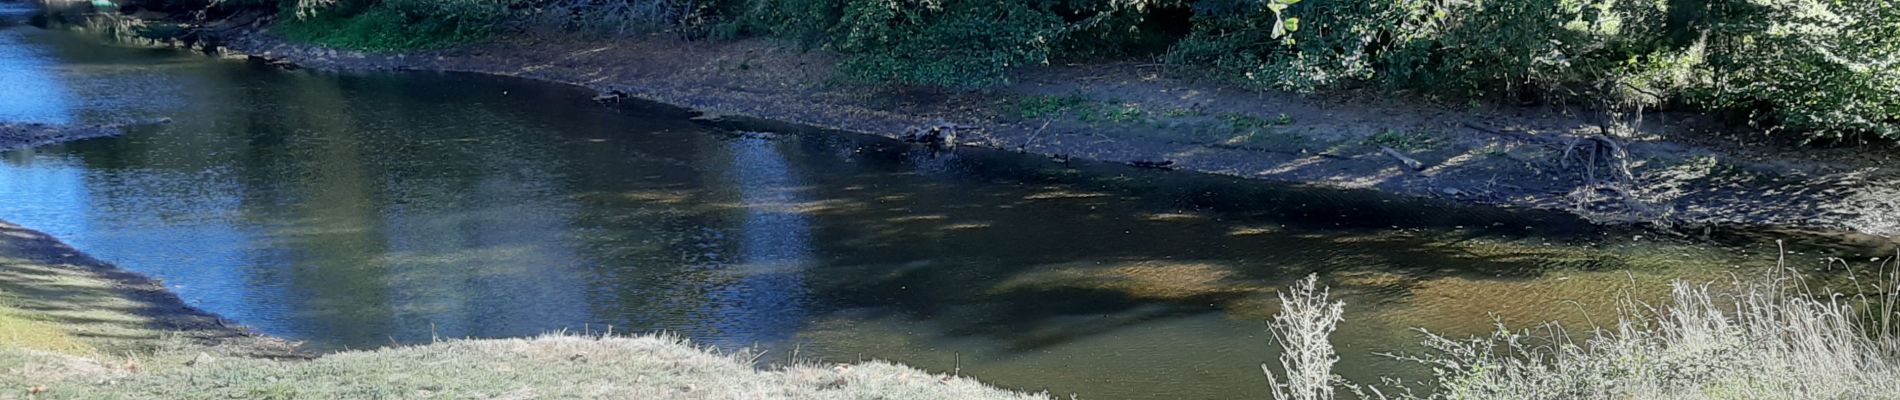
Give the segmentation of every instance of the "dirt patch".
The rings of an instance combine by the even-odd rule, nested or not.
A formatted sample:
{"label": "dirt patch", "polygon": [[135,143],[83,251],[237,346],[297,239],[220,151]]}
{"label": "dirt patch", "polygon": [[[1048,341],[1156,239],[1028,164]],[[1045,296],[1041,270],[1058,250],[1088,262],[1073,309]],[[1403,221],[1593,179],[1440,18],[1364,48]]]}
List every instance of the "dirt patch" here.
{"label": "dirt patch", "polygon": [[[1447,105],[1380,92],[1309,95],[1248,90],[1205,79],[1195,71],[1131,62],[1039,67],[1020,73],[1012,85],[979,91],[852,84],[833,79],[837,55],[764,40],[686,42],[662,36],[605,40],[523,35],[451,50],[397,54],[374,54],[335,50],[288,42],[271,34],[263,20],[219,29],[226,54],[290,66],[335,69],[463,71],[529,78],[594,88],[606,101],[630,96],[691,108],[713,117],[744,116],[896,138],[915,126],[963,126],[958,144],[1308,184],[1334,188],[1360,188],[1505,206],[1572,211],[1603,222],[1654,222],[1683,231],[1711,225],[1773,226],[1846,231],[1885,237],[1899,236],[1900,176],[1887,167],[1894,159],[1888,148],[1815,149],[1731,139],[1748,137],[1694,115],[1651,113],[1606,136],[1618,151],[1615,160],[1580,157],[1579,148],[1604,132],[1599,116],[1557,106]],[[1628,172],[1606,187],[1598,165],[1613,165]]]}

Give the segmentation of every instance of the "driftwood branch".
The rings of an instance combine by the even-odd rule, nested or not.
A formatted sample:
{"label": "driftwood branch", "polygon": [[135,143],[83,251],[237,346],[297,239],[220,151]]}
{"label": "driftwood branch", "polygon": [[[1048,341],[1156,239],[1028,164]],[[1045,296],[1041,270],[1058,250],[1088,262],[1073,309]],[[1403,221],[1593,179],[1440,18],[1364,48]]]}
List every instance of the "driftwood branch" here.
{"label": "driftwood branch", "polygon": [[1425,165],[1422,162],[1407,156],[1400,152],[1390,147],[1383,147],[1382,145],[1381,149],[1385,154],[1394,158],[1411,170],[1418,171],[1425,169]]}

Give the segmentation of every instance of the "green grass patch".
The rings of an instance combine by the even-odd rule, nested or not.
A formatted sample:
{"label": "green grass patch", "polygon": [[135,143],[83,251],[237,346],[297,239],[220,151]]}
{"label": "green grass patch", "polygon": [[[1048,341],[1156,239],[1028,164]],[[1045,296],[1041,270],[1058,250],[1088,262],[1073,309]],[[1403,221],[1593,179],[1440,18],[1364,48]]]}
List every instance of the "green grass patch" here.
{"label": "green grass patch", "polygon": [[1033,96],[1020,99],[1015,103],[1017,115],[1024,118],[1041,118],[1053,116],[1072,111],[1091,103],[1088,99],[1080,95],[1074,94],[1061,96]]}
{"label": "green grass patch", "polygon": [[1265,118],[1247,114],[1239,113],[1222,113],[1216,118],[1237,130],[1245,130],[1268,127],[1289,125],[1293,123],[1293,119],[1288,114],[1281,114],[1272,118]]}
{"label": "green grass patch", "polygon": [[1387,129],[1363,141],[1363,143],[1373,146],[1382,146],[1408,150],[1428,148],[1436,144],[1436,140],[1428,131],[1422,130],[1402,131],[1391,129]]}
{"label": "green grass patch", "polygon": [[82,342],[69,332],[56,325],[31,318],[21,311],[5,304],[4,300],[0,300],[0,348],[19,348],[77,355],[91,353],[94,348]]}

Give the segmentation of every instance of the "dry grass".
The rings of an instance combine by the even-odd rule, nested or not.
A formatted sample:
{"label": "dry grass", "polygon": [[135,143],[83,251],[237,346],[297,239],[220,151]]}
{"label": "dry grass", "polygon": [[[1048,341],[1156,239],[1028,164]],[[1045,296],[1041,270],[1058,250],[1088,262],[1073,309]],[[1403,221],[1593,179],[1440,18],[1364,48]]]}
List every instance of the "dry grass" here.
{"label": "dry grass", "polygon": [[429,345],[337,353],[307,361],[278,361],[250,358],[223,358],[149,373],[119,372],[111,374],[75,373],[71,370],[99,371],[113,369],[73,358],[29,352],[35,364],[64,363],[64,367],[27,371],[42,378],[25,384],[47,388],[40,398],[97,399],[264,398],[360,399],[365,398],[572,398],[609,399],[1051,399],[1047,394],[1025,394],[994,388],[967,378],[935,374],[880,361],[851,364],[806,364],[766,368],[755,367],[756,352],[725,353],[699,348],[676,336],[600,337],[550,335],[535,338],[446,341]]}
{"label": "dry grass", "polygon": [[1330,371],[1338,359],[1328,338],[1342,319],[1343,303],[1330,301],[1328,290],[1317,285],[1317,275],[1310,275],[1279,295],[1284,308],[1269,324],[1269,330],[1283,350],[1279,359],[1285,377],[1278,377],[1268,365],[1263,364],[1262,368],[1272,386],[1274,398],[1281,400],[1324,400],[1333,398],[1336,384],[1344,380]]}
{"label": "dry grass", "polygon": [[1330,344],[1310,338],[1330,332],[1337,319],[1314,318],[1327,302],[1324,291],[1295,286],[1285,311],[1272,327],[1289,354],[1282,359],[1289,376],[1279,399],[1328,399],[1336,387],[1359,391],[1368,398],[1437,399],[1854,399],[1900,398],[1900,341],[1895,340],[1896,302],[1883,294],[1900,292],[1900,275],[1888,275],[1884,282],[1866,284],[1852,279],[1850,293],[1810,288],[1799,276],[1782,268],[1761,279],[1737,280],[1728,285],[1671,283],[1671,298],[1659,306],[1628,300],[1613,325],[1573,333],[1555,324],[1528,331],[1499,330],[1490,336],[1459,339],[1425,333],[1429,353],[1395,357],[1431,367],[1436,381],[1414,384],[1393,381],[1364,386],[1327,378],[1331,371],[1320,369],[1332,355]]}

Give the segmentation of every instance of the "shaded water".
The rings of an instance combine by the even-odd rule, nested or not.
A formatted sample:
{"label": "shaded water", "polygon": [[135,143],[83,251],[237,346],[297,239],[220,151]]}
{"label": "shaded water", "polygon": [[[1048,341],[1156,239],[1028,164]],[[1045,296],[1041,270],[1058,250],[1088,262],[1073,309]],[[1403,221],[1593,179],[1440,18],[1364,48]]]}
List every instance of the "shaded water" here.
{"label": "shaded water", "polygon": [[1266,398],[1258,364],[1276,357],[1262,328],[1282,284],[1317,271],[1351,304],[1336,341],[1348,378],[1420,372],[1371,353],[1415,350],[1415,326],[1457,334],[1484,333],[1495,319],[1514,325],[1606,313],[1618,293],[1654,294],[1671,277],[1710,279],[1771,265],[1775,247],[1770,242],[1737,240],[1721,246],[1640,239],[1641,233],[1601,230],[1562,216],[1081,163],[969,149],[940,153],[879,139],[820,132],[740,135],[661,106],[602,108],[576,89],[517,80],[453,74],[337,74],[284,71],[172,51],[112,47],[75,35],[0,23],[0,120],[89,123],[168,115],[178,122],[117,137],[0,154],[0,218],[50,233],[97,257],[160,278],[190,304],[318,349],[362,348],[448,337],[515,337],[557,330],[674,331],[720,347],[760,346],[811,360],[889,359],[936,371],[956,370],[1002,386],[1097,398]]}

